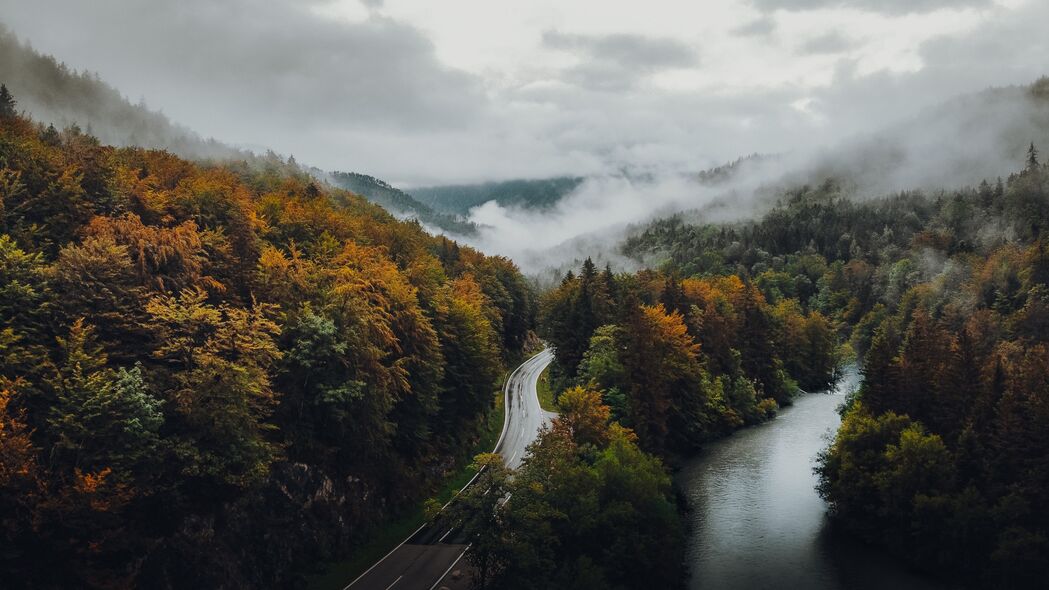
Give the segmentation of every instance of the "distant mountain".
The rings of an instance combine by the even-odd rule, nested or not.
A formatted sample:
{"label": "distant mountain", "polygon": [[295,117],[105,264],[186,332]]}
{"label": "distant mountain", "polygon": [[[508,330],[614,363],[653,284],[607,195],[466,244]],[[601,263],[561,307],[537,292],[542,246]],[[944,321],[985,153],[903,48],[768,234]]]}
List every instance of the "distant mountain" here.
{"label": "distant mountain", "polygon": [[[672,257],[700,260],[700,252],[717,252],[732,245],[723,244],[725,221],[746,224],[791,200],[792,195],[813,193],[850,202],[863,203],[871,200],[927,194],[936,195],[952,191],[985,190],[1011,175],[1029,156],[1029,150],[1049,151],[1049,77],[1044,77],[1029,85],[995,88],[959,96],[871,134],[846,141],[810,156],[783,155],[747,157],[696,175],[698,183],[714,190],[705,200],[672,215],[650,219],[633,226],[617,251],[642,264],[658,264]],[[891,219],[875,225],[878,230],[892,226]],[[820,219],[825,229],[834,227],[830,222]],[[812,205],[804,199],[798,206]],[[799,234],[814,234],[810,228]]]}
{"label": "distant mountain", "polygon": [[20,41],[14,34],[0,26],[0,81],[6,85],[18,101],[17,108],[43,124],[51,124],[60,129],[76,125],[96,136],[105,144],[165,149],[181,156],[194,159],[244,159],[252,155],[212,139],[205,139],[189,129],[174,123],[161,113],[151,110],[142,103],[133,104],[116,89],[100,79],[96,73],[75,71],[51,56],[42,54]]}
{"label": "distant mountain", "polygon": [[738,174],[742,174],[746,167],[765,162],[770,160],[774,160],[776,156],[755,153],[750,155],[738,158],[734,161],[720,165],[701,171],[695,175],[695,179],[701,184],[709,186],[714,186],[731,180],[737,177]]}
{"label": "distant mountain", "polygon": [[329,181],[336,186],[360,195],[397,215],[416,218],[421,222],[441,229],[454,234],[468,236],[476,233],[476,226],[458,215],[438,212],[404,192],[379,179],[364,174],[349,172],[332,172],[329,176]]}
{"label": "distant mountain", "polygon": [[437,211],[463,215],[467,215],[470,209],[493,200],[504,206],[517,206],[525,208],[548,208],[580,186],[585,178],[568,176],[534,180],[514,180],[476,184],[437,186],[412,189],[411,194],[415,199]]}

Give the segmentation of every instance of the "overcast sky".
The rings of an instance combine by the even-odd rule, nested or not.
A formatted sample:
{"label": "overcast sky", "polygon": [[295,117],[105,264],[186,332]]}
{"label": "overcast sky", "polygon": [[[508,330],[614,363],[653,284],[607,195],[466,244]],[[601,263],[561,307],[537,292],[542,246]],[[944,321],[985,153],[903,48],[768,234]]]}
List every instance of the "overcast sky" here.
{"label": "overcast sky", "polygon": [[198,0],[0,0],[0,18],[19,36],[77,69],[93,70],[136,102],[139,98],[199,133],[238,145],[265,146],[321,168],[362,171],[404,186],[522,177],[599,173],[623,167],[696,170],[752,152],[780,152],[827,142],[878,127],[957,94],[997,85],[1029,83],[1049,70],[1049,2],[1042,0],[669,0]]}

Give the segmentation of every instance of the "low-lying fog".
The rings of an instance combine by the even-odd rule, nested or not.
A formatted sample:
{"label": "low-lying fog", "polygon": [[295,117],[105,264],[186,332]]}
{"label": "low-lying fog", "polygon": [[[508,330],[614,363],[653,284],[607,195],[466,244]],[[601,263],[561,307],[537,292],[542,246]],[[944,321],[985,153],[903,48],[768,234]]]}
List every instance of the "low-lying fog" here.
{"label": "low-lying fog", "polygon": [[760,214],[787,188],[835,178],[853,198],[869,198],[904,190],[936,191],[972,185],[1017,171],[1030,144],[1049,147],[1049,80],[1032,86],[995,89],[957,98],[936,108],[919,112],[880,132],[845,139],[821,149],[741,159],[722,173],[701,180],[699,174],[656,169],[620,170],[588,177],[577,189],[549,208],[506,207],[492,200],[471,210],[469,219],[480,227],[479,236],[459,238],[488,252],[513,258],[526,272],[534,274],[573,264],[589,255],[624,269],[636,264],[618,254],[617,246],[634,225],[683,211],[705,221],[732,221]]}

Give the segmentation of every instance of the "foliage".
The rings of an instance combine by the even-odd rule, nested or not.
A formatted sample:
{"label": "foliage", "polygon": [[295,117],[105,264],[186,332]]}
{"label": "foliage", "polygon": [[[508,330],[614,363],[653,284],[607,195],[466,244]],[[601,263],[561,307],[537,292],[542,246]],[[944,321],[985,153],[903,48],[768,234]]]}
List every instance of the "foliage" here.
{"label": "foliage", "polygon": [[476,234],[477,229],[474,224],[463,220],[457,215],[437,211],[406,193],[376,178],[363,174],[348,172],[334,172],[330,175],[333,183],[337,186],[363,196],[389,210],[416,217],[420,222],[435,226],[449,232],[466,236]]}
{"label": "foliage", "polygon": [[[879,197],[852,195],[835,180],[789,190],[762,218],[730,224],[688,224],[680,216],[651,223],[625,242],[624,252],[639,259],[665,259],[660,275],[640,273],[632,284],[666,283],[666,276],[685,276],[680,289],[664,289],[659,301],[679,311],[699,344],[704,368],[712,374],[733,374],[737,366],[754,382],[756,394],[783,401],[776,393],[782,372],[807,390],[822,389],[834,376],[834,366],[847,354],[862,362],[863,384],[847,405],[840,430],[820,464],[821,489],[840,523],[919,566],[979,587],[1040,588],[1049,575],[1049,522],[1037,507],[1049,500],[1049,444],[1046,437],[1049,338],[1045,220],[1049,214],[1049,170],[1032,144],[1020,171],[979,185],[934,193],[908,192]],[[609,337],[602,332],[581,377],[608,386]],[[750,393],[714,379],[706,392],[714,407],[732,406],[731,400],[752,400]],[[720,285],[715,297],[681,297],[712,292],[702,285]],[[652,290],[639,301],[650,305],[656,300]],[[839,354],[834,343],[848,342]]]}
{"label": "foliage", "polygon": [[633,275],[615,275],[608,269],[598,274],[588,259],[577,276],[570,273],[556,289],[544,296],[540,327],[555,349],[555,386],[561,390],[577,385],[600,390],[614,417],[636,431],[643,448],[658,453],[682,453],[744,425],[758,423],[771,417],[780,404],[789,404],[798,380],[805,388],[823,389],[833,381],[838,367],[838,336],[829,319],[816,310],[806,311],[796,299],[782,299],[773,307],[755,284],[733,275],[679,279],[675,275],[646,270]]}
{"label": "foliage", "polygon": [[608,423],[609,408],[600,402],[600,392],[573,387],[562,396],[562,413],[551,429],[542,432],[519,471],[510,473],[497,455],[479,455],[477,463],[485,468],[477,483],[466,491],[455,509],[466,531],[475,539],[467,556],[479,573],[477,581],[480,588],[642,588],[675,586],[682,576],[683,532],[677,517],[670,480],[660,460],[638,449],[635,434],[616,423]]}
{"label": "foliage", "polygon": [[[978,189],[939,199],[925,228],[914,235],[910,252],[901,252],[899,260],[885,260],[874,272],[873,294],[881,293],[877,304],[859,303],[858,309],[870,308],[855,321],[852,340],[864,352],[863,383],[830,449],[823,455],[819,468],[821,493],[830,502],[839,521],[866,538],[882,544],[921,567],[986,588],[1040,588],[1049,574],[1048,520],[1034,507],[1049,500],[1049,439],[1046,434],[1049,373],[1049,332],[1044,330],[1045,248],[1039,220],[1049,196],[1043,179],[1046,172],[1032,148],[1024,169],[995,190],[986,182]],[[950,213],[960,207],[976,212],[983,226],[947,226]],[[1012,239],[987,238],[988,226],[1011,227]],[[915,262],[927,263],[936,260],[934,271],[915,271]],[[933,230],[946,232],[944,239],[930,240]],[[856,318],[846,303],[842,318]]]}
{"label": "foliage", "polygon": [[[503,363],[521,352],[534,317],[532,292],[512,263],[424,233],[417,223],[399,221],[354,194],[320,185],[291,166],[241,162],[218,165],[187,162],[163,151],[108,147],[73,126],[58,132],[10,112],[0,117],[0,519],[4,521],[0,563],[24,587],[189,587],[222,583],[265,586],[291,585],[304,566],[345,553],[381,520],[417,503],[453,465],[462,445],[472,446],[486,420]],[[179,574],[193,562],[193,576]]]}
{"label": "foliage", "polygon": [[552,207],[559,200],[578,188],[585,180],[580,177],[555,177],[550,179],[512,180],[470,185],[457,185],[415,188],[411,191],[413,197],[437,210],[452,214],[466,215],[473,208],[488,202],[493,201],[505,207],[510,206],[539,209]]}

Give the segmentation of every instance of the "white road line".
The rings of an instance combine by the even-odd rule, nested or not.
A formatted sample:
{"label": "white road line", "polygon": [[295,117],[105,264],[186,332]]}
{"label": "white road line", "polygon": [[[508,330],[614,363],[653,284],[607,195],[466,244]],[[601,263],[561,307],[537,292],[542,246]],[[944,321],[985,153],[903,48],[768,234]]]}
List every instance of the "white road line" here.
{"label": "white road line", "polygon": [[[511,399],[512,387],[519,393],[525,388],[523,383],[514,384],[514,377],[520,372],[530,372],[535,365],[543,363],[553,353],[547,349],[535,355],[520,365],[508,375],[504,391],[504,424],[498,440],[492,452],[498,453],[507,436],[510,423],[510,406],[515,400],[520,408],[525,408],[524,395],[515,395],[513,400]],[[420,532],[431,523],[427,522],[422,525],[384,556],[342,589],[348,590]],[[480,473],[479,471],[442,508],[446,508],[452,501],[476,480]],[[431,588],[436,588],[439,583],[465,554],[465,550],[453,563]],[[387,589],[391,588],[400,581],[403,575],[397,578]],[[517,441],[523,433],[523,429],[519,429]],[[520,449],[514,452],[515,458]]]}
{"label": "white road line", "polygon": [[366,576],[371,571],[404,545],[409,540],[426,527],[428,523],[424,523],[382,558],[361,574],[349,584],[342,589],[347,590],[362,578]]}
{"label": "white road line", "polygon": [[441,536],[437,543],[439,543],[443,542],[445,538],[449,536],[454,529],[449,529],[445,534]]}
{"label": "white road line", "polygon": [[438,586],[448,574],[462,558],[466,553],[469,549],[472,543],[467,545],[467,548],[458,556],[441,576],[437,580],[430,588],[430,590],[433,590],[438,587]]}

